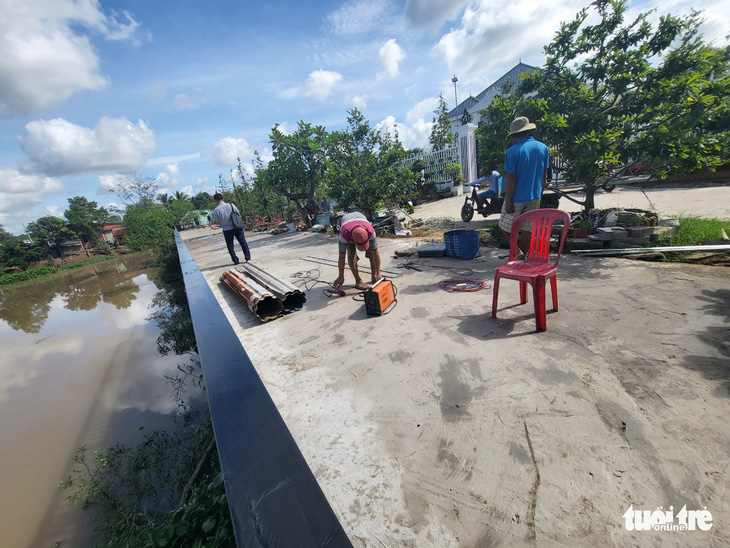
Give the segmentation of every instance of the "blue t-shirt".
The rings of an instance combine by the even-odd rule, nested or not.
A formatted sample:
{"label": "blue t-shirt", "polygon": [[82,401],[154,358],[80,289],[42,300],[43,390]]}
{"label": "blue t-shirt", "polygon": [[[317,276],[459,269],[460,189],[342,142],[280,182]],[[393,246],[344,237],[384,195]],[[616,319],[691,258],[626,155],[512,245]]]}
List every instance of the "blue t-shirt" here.
{"label": "blue t-shirt", "polygon": [[505,158],[505,172],[516,174],[516,182],[512,203],[522,203],[531,201],[541,197],[544,172],[549,166],[549,151],[546,145],[536,140],[531,135],[516,143],[508,149]]}

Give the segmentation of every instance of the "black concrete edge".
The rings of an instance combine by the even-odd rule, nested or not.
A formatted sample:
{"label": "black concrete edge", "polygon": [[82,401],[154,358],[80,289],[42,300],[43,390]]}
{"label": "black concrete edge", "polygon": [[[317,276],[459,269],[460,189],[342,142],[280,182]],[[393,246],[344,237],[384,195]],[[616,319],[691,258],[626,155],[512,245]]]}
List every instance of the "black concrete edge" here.
{"label": "black concrete edge", "polygon": [[202,367],[227,496],[238,547],[352,547],[349,540],[233,329],[180,235],[174,232]]}

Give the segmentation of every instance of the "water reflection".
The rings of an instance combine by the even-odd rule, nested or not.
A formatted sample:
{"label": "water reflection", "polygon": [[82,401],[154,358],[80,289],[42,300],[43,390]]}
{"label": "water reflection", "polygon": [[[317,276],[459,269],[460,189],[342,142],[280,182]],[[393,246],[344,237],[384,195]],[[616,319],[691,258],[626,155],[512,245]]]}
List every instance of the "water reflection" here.
{"label": "water reflection", "polygon": [[38,333],[47,319],[50,311],[57,299],[61,299],[64,308],[71,310],[91,311],[102,301],[112,305],[119,310],[129,308],[136,297],[139,287],[133,280],[150,261],[149,254],[130,254],[119,260],[113,260],[68,271],[40,279],[24,286],[0,289],[0,319],[13,329],[31,333]]}
{"label": "water reflection", "polygon": [[150,429],[170,427],[176,406],[164,377],[174,375],[183,358],[173,355],[162,357],[157,353],[157,342],[162,333],[156,321],[150,319],[151,305],[160,291],[143,267],[150,262],[147,255],[132,254],[118,260],[81,268],[49,277],[21,287],[0,290],[0,343],[4,356],[0,363],[0,414],[7,418],[0,429],[0,468],[2,475],[0,494],[0,528],[3,532],[3,545],[17,547],[47,545],[66,539],[65,546],[88,546],[88,537],[79,536],[77,509],[69,508],[55,485],[69,473],[72,456],[78,446],[106,447],[116,442],[133,444],[140,440],[139,426]]}

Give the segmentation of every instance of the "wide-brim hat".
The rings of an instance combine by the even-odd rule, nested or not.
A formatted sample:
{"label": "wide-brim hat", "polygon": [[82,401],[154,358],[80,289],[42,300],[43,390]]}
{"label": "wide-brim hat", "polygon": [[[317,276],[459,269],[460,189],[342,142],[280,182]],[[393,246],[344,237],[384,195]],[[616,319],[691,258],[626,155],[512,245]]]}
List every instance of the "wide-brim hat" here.
{"label": "wide-brim hat", "polygon": [[351,233],[351,237],[356,246],[357,249],[361,251],[365,251],[370,248],[369,239],[369,235],[366,229],[362,226],[358,226],[353,229]]}
{"label": "wide-brim hat", "polygon": [[509,136],[527,131],[536,129],[536,125],[533,123],[531,123],[527,117],[522,116],[514,119],[510,124],[510,131]]}

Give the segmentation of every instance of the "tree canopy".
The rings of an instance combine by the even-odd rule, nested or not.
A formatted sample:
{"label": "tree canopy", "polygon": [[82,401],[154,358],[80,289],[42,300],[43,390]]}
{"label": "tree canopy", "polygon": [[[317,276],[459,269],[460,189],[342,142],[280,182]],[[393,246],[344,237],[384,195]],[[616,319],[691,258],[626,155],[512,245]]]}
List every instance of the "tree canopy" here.
{"label": "tree canopy", "polygon": [[110,216],[106,209],[98,206],[96,202],[90,201],[84,197],[80,196],[68,198],[69,208],[63,213],[68,222],[68,227],[77,234],[85,236],[88,241],[95,241],[97,238],[97,229],[105,224],[109,221]]}
{"label": "tree canopy", "polygon": [[455,145],[456,141],[451,125],[447,104],[442,94],[440,93],[437,108],[433,111],[436,116],[432,121],[433,124],[429,138],[429,141],[433,150],[442,150],[450,146]]}
{"label": "tree canopy", "polygon": [[350,109],[348,113],[348,129],[333,132],[330,137],[329,148],[330,171],[328,190],[329,195],[345,207],[356,207],[372,218],[377,208],[388,203],[396,203],[403,199],[415,184],[416,176],[410,169],[397,167],[396,162],[405,157],[406,153],[397,137],[385,132],[379,132],[373,129],[358,109]]}
{"label": "tree canopy", "polygon": [[542,69],[525,76],[514,93],[497,98],[485,114],[487,121],[479,131],[480,151],[490,148],[492,155],[482,153],[479,161],[495,163],[496,143],[506,138],[510,120],[516,115],[525,115],[537,122],[539,135],[565,163],[565,180],[583,183],[586,193],[584,207],[592,208],[596,191],[618,173],[618,168],[639,163],[652,167],[657,178],[672,172],[710,171],[728,162],[730,117],[728,103],[730,92],[730,48],[719,48],[706,44],[699,32],[700,16],[696,11],[687,16],[662,15],[655,27],[649,21],[650,11],[626,22],[626,0],[595,0],[590,7],[599,16],[597,22],[591,23],[589,8],[581,10],[572,21],[562,24],[553,41],[545,47],[547,61]]}

